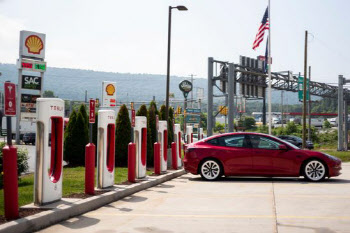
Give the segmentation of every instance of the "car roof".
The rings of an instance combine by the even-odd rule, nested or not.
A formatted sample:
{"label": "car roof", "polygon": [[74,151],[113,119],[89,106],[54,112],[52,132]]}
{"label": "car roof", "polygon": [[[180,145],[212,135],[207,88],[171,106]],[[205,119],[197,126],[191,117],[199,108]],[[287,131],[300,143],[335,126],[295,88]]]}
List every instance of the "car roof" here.
{"label": "car roof", "polygon": [[227,133],[216,135],[211,136],[204,139],[204,141],[206,141],[216,138],[225,136],[238,135],[257,135],[269,137],[274,138],[278,138],[276,137],[275,136],[262,133],[248,132],[234,132],[232,133]]}

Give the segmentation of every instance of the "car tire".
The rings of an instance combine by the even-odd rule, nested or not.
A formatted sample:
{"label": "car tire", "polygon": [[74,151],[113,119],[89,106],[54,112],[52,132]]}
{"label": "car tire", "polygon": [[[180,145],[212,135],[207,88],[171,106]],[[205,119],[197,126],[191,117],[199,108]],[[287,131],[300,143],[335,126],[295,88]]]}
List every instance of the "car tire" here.
{"label": "car tire", "polygon": [[206,180],[211,181],[219,179],[222,175],[223,171],[221,164],[217,161],[212,159],[207,159],[209,160],[205,160],[202,164],[201,162],[200,170],[200,174],[202,178],[202,179]]}
{"label": "car tire", "polygon": [[317,159],[313,159],[306,162],[303,167],[303,175],[306,180],[314,182],[319,182],[324,180],[327,174],[327,166],[321,161]]}

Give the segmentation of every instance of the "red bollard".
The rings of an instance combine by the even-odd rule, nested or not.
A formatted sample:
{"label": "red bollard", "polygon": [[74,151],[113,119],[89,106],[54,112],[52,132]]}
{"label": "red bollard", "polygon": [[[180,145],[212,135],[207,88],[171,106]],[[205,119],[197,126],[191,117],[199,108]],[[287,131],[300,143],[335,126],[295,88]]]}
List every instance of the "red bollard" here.
{"label": "red bollard", "polygon": [[136,144],[131,142],[128,145],[128,181],[134,183],[135,183],[136,175]]}
{"label": "red bollard", "polygon": [[18,185],[17,162],[17,148],[12,145],[7,145],[2,149],[3,155],[3,171],[4,175],[3,176],[4,195],[4,199],[5,219],[10,220],[16,219],[19,217],[18,194]]}
{"label": "red bollard", "polygon": [[94,191],[95,171],[95,145],[92,143],[90,143],[86,145],[85,152],[85,194],[94,195]]}
{"label": "red bollard", "polygon": [[177,170],[178,165],[177,164],[177,155],[176,151],[177,152],[176,148],[177,146],[175,142],[172,142],[171,145],[172,159],[172,163],[173,169]]}
{"label": "red bollard", "polygon": [[154,173],[159,175],[160,173],[161,175],[161,170],[160,165],[161,167],[160,147],[160,143],[156,142],[155,144],[154,142]]}
{"label": "red bollard", "polygon": [[193,133],[191,133],[191,142],[189,143],[193,143]]}

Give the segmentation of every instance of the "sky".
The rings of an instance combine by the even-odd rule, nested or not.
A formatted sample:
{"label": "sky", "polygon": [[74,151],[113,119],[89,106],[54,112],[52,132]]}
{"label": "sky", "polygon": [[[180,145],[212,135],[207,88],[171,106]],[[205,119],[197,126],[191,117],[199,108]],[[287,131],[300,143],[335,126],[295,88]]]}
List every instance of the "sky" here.
{"label": "sky", "polygon": [[[193,74],[198,78],[207,78],[208,57],[214,57],[214,59],[238,63],[240,55],[252,57],[265,54],[266,37],[256,51],[252,50],[252,45],[264,12],[268,4],[267,0],[145,0],[41,0],[0,0],[0,63],[15,63],[18,57],[20,29],[46,33],[46,61],[50,67],[75,68],[109,72],[132,73],[166,74],[168,15],[168,6],[186,5],[188,11],[172,10],[171,75],[186,76]],[[349,28],[350,22],[350,0],[271,0],[271,21],[272,71],[290,71],[303,73],[304,65],[304,44],[305,30],[309,31],[308,50],[308,65],[312,66],[312,80],[329,83],[337,83],[338,75],[342,74],[350,79],[350,32]]]}

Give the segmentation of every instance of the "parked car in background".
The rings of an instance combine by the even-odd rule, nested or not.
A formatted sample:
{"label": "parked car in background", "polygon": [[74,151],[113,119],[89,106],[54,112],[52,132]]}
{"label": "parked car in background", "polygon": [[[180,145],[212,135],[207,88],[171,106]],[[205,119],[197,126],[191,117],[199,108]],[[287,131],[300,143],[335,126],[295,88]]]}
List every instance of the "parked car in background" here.
{"label": "parked car in background", "polygon": [[23,143],[27,144],[31,144],[35,145],[35,141],[36,135],[35,133],[25,133],[23,136],[23,140],[22,138]]}
{"label": "parked car in background", "polygon": [[273,136],[259,133],[225,133],[227,134],[216,135],[194,143],[188,144],[185,149],[184,166],[185,170],[193,174],[200,174],[204,180],[215,180],[223,176],[252,176],[275,177],[295,177],[304,176],[307,180],[316,182],[321,181],[327,177],[337,176],[341,174],[341,160],[333,156],[321,152],[306,150],[302,150],[290,143]]}
{"label": "parked car in background", "polygon": [[[293,144],[294,145],[300,148],[302,147],[302,138],[296,136],[290,135],[281,135],[277,137],[279,138]],[[312,142],[307,140],[306,143],[306,148],[309,149],[314,149],[314,146]]]}

